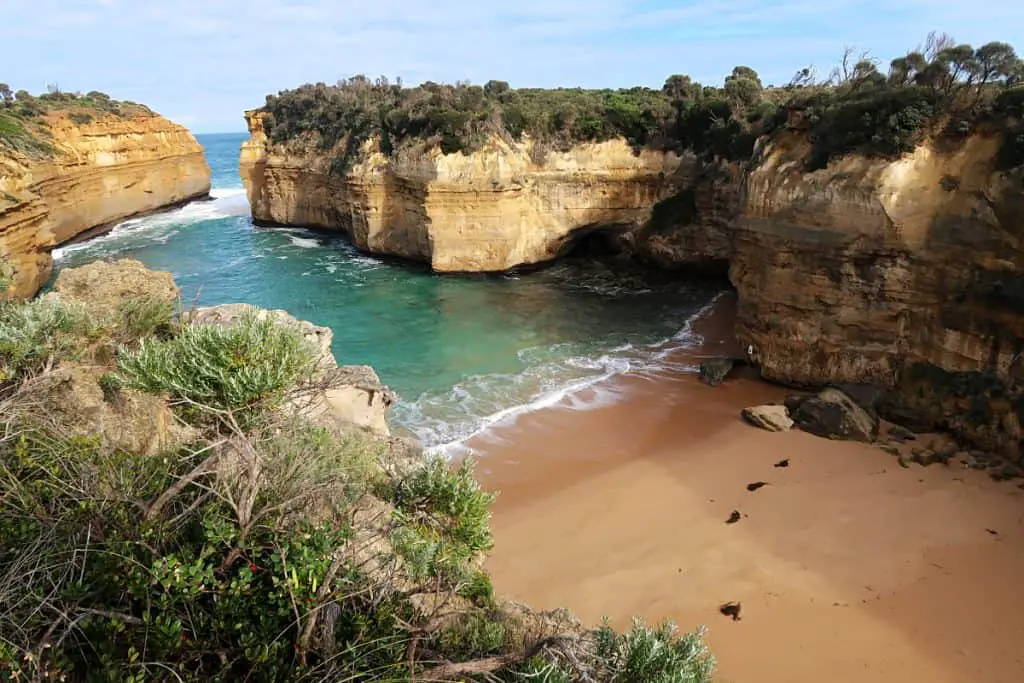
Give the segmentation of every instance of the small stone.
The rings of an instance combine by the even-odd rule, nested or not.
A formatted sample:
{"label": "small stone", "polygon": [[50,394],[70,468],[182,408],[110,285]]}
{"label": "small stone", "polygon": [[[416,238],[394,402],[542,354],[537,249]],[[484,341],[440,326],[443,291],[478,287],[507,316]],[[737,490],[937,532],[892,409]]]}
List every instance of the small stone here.
{"label": "small stone", "polygon": [[895,442],[899,443],[903,443],[916,440],[916,435],[911,432],[907,429],[899,425],[892,425],[888,431],[888,437]]}
{"label": "small stone", "polygon": [[897,457],[901,455],[901,450],[897,446],[889,444],[882,444],[878,446],[881,450],[889,454]]}
{"label": "small stone", "polygon": [[929,449],[914,449],[912,457],[912,461],[922,466],[927,467],[939,461],[937,453]]}
{"label": "small stone", "polygon": [[723,382],[736,364],[735,358],[711,358],[700,363],[700,377],[702,382],[709,386],[717,386]]}
{"label": "small stone", "polygon": [[749,424],[771,432],[786,432],[791,430],[793,426],[793,421],[789,416],[787,408],[783,405],[764,405],[754,407],[744,408],[741,412],[741,417]]}
{"label": "small stone", "polygon": [[991,474],[992,479],[996,481],[1008,481],[1020,478],[1021,472],[1017,467],[1011,464],[1006,464],[999,470]]}

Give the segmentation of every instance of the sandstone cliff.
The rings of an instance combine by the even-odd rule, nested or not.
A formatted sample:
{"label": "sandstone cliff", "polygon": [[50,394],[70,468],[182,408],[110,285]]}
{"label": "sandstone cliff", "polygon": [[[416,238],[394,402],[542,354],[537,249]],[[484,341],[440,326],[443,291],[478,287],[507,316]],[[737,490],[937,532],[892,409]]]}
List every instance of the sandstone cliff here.
{"label": "sandstone cliff", "polygon": [[1024,172],[999,173],[993,165],[1002,136],[978,134],[958,144],[926,143],[896,162],[849,155],[816,172],[805,172],[803,161],[809,151],[806,141],[791,132],[760,142],[741,194],[741,213],[733,231],[731,279],[739,295],[738,333],[766,378],[794,383],[862,383],[885,389],[875,404],[885,415],[919,428],[947,428],[983,447],[1017,454],[1024,407],[1021,354],[1024,349]]}
{"label": "sandstone cliff", "polygon": [[247,116],[251,137],[242,148],[241,169],[254,218],[261,222],[344,230],[360,249],[427,262],[438,272],[497,271],[550,260],[568,251],[575,239],[596,229],[628,233],[648,221],[653,205],[673,193],[677,175],[696,167],[696,161],[668,153],[645,150],[637,153],[623,140],[578,145],[567,152],[534,153],[532,143],[511,144],[494,137],[478,153],[444,155],[437,149],[390,158],[376,151],[372,141],[364,148],[361,161],[346,173],[331,172],[332,152],[303,153],[271,144],[264,133],[262,114],[250,111]]}
{"label": "sandstone cliff", "polygon": [[76,123],[64,112],[56,111],[46,115],[46,126],[52,136],[47,139],[53,153],[31,156],[0,145],[0,257],[13,265],[13,284],[7,295],[32,296],[50,276],[51,250],[85,232],[134,216],[154,211],[208,195],[211,175],[201,147],[188,130],[159,116],[141,113],[125,118],[105,114],[87,123]]}
{"label": "sandstone cliff", "polygon": [[554,258],[588,230],[611,230],[619,245],[645,261],[666,268],[728,268],[739,297],[737,331],[765,378],[798,385],[861,384],[876,388],[869,400],[886,416],[913,427],[947,429],[983,448],[1017,453],[1024,409],[1022,353],[1024,349],[1024,171],[998,172],[994,163],[1003,138],[998,132],[979,133],[959,142],[927,142],[898,161],[852,154],[835,159],[825,169],[809,172],[805,163],[812,150],[804,134],[789,130],[761,140],[749,163],[701,162],[694,157],[646,151],[636,156],[623,140],[581,146],[534,163],[528,147],[513,147],[496,140],[471,156],[430,152],[390,159],[370,150],[345,178],[330,174],[329,154],[294,154],[268,144],[259,113],[248,114],[252,138],[243,148],[242,171],[256,220],[346,230],[360,248],[429,262],[438,271],[500,270]]}

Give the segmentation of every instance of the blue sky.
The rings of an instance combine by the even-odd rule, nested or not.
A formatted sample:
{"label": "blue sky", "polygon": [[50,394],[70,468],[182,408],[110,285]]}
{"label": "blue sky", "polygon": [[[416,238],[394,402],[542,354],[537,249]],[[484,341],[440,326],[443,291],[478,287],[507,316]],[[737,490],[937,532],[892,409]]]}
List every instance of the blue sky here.
{"label": "blue sky", "polygon": [[265,94],[309,82],[330,82],[356,74],[400,76],[407,82],[504,79],[516,86],[578,85],[588,87],[659,86],[670,73],[687,73],[704,83],[718,83],[737,63],[755,67],[766,83],[785,83],[799,67],[813,63],[824,76],[849,44],[885,61],[921,43],[929,30],[938,29],[971,44],[1024,38],[1024,1],[904,0],[897,2],[841,0],[500,0],[66,0],[5,0],[0,31],[0,81],[38,93],[55,81],[63,90],[103,90],[120,99],[137,100],[198,132],[243,131],[241,111],[261,105]]}

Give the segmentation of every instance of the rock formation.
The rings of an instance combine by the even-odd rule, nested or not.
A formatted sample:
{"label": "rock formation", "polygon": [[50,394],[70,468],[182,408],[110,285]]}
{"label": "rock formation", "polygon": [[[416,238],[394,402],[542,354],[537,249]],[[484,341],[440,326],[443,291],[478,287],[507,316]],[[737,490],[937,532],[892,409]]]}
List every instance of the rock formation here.
{"label": "rock formation", "polygon": [[589,230],[610,230],[619,245],[646,262],[667,268],[727,268],[739,296],[737,334],[766,378],[796,385],[869,385],[880,389],[864,407],[915,429],[947,429],[983,448],[1017,454],[1024,401],[1017,383],[1024,375],[1024,258],[1020,244],[1024,215],[1024,170],[996,171],[995,161],[1003,136],[981,130],[960,141],[926,142],[899,160],[849,154],[814,172],[806,169],[811,146],[804,133],[785,129],[760,141],[749,164],[710,163],[670,153],[632,150],[623,140],[581,145],[535,163],[528,143],[515,147],[494,139],[478,153],[445,155],[436,150],[388,158],[368,147],[348,176],[330,173],[330,152],[298,153],[270,144],[263,132],[261,113],[247,115],[252,137],[242,150],[242,171],[256,220],[346,230],[360,249],[426,261],[439,271],[494,271],[555,258]]}
{"label": "rock formation", "polygon": [[126,218],[163,209],[209,195],[210,173],[201,147],[188,130],[159,116],[141,112],[125,118],[104,114],[85,123],[75,123],[67,113],[57,110],[46,115],[46,126],[52,136],[46,140],[53,153],[31,155],[0,145],[0,259],[13,265],[13,281],[7,296],[31,296],[48,280],[51,268],[50,250],[84,233],[100,230]]}
{"label": "rock formation", "polygon": [[548,261],[568,251],[575,240],[595,230],[630,233],[648,221],[654,205],[675,192],[674,184],[697,170],[697,161],[667,152],[644,150],[637,153],[622,139],[579,145],[566,152],[549,151],[542,155],[529,141],[514,145],[495,137],[476,153],[444,155],[437,149],[388,157],[375,150],[375,141],[368,142],[359,161],[345,174],[331,168],[334,154],[314,151],[306,154],[268,142],[260,112],[246,114],[251,137],[242,147],[241,168],[253,216],[256,221],[345,231],[359,249],[426,262],[437,272],[489,272]]}
{"label": "rock formation", "polygon": [[809,150],[806,140],[789,133],[761,141],[745,180],[741,215],[734,230],[731,278],[739,297],[737,334],[766,378],[797,384],[858,383],[886,389],[871,399],[869,407],[914,429],[948,429],[982,447],[1018,456],[1023,399],[1019,385],[1024,334],[1024,255],[1020,242],[1024,221],[1024,169],[1001,173],[993,167],[1002,136],[977,134],[957,144],[926,143],[896,162],[849,155],[816,172],[807,172],[802,163]]}

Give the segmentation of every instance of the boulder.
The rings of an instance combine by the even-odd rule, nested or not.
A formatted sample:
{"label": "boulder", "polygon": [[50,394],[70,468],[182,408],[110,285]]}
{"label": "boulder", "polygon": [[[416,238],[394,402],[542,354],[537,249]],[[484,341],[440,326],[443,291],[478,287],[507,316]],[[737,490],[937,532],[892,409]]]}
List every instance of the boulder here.
{"label": "boulder", "polygon": [[178,298],[178,290],[170,273],[150,270],[138,260],[123,259],[113,262],[95,262],[79,267],[63,270],[59,274],[52,291],[45,296],[66,303],[80,304],[100,319],[112,316],[124,302],[131,300],[148,298],[174,303]]}
{"label": "boulder", "polygon": [[786,432],[792,429],[794,423],[790,416],[785,405],[765,405],[745,408],[741,412],[742,418],[751,425],[772,432]]}
{"label": "boulder", "polygon": [[716,386],[722,383],[737,364],[736,359],[725,357],[713,358],[701,362],[700,367],[700,377],[702,382],[709,386]]}
{"label": "boulder", "polygon": [[163,397],[126,389],[104,390],[102,381],[108,370],[104,367],[65,362],[49,376],[41,389],[43,396],[41,404],[49,408],[47,417],[69,436],[98,437],[103,444],[110,448],[143,455],[155,455],[175,450],[196,439],[195,431],[177,420]]}
{"label": "boulder", "polygon": [[860,406],[845,393],[835,388],[829,388],[816,395],[801,398],[797,400],[787,400],[786,406],[790,408],[792,419],[803,430],[825,438],[871,442],[877,437],[879,426],[878,418]]}

